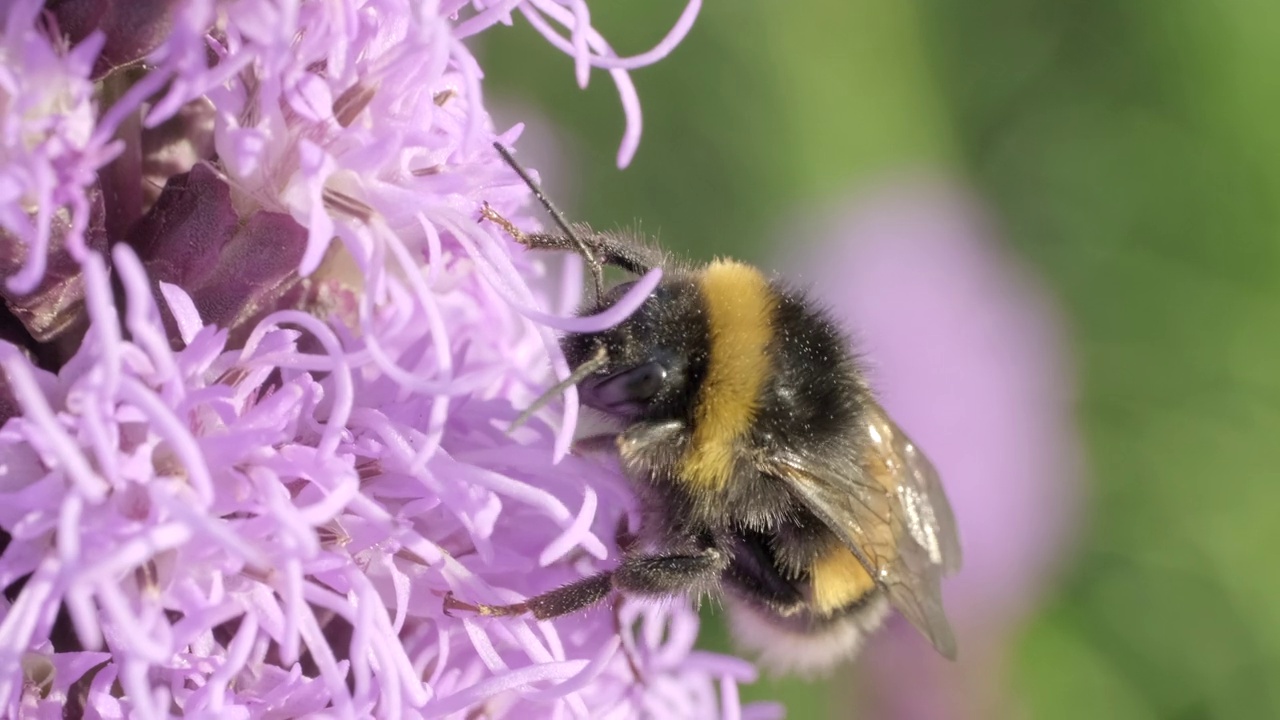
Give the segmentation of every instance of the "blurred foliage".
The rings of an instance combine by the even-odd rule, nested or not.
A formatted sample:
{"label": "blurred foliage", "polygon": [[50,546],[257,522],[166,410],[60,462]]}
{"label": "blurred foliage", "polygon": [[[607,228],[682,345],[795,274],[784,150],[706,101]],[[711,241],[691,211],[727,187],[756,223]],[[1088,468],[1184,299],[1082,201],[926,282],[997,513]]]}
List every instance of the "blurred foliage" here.
{"label": "blurred foliage", "polygon": [[[536,105],[568,132],[583,155],[577,186],[590,189],[575,206],[575,216],[600,227],[627,226],[640,219],[668,245],[692,256],[708,258],[717,253],[761,257],[782,216],[799,202],[842,191],[849,182],[908,164],[931,164],[951,154],[938,94],[931,88],[920,47],[918,23],[908,5],[893,1],[833,3],[821,13],[779,13],[770,0],[736,0],[730,3],[707,3],[688,38],[668,59],[632,74],[644,108],[644,136],[633,165],[620,173],[614,162],[624,119],[608,74],[595,70],[585,93],[574,82],[571,59],[554,51],[520,19],[511,30],[485,34],[488,89]],[[646,49],[663,36],[684,5],[684,0],[650,0],[646,2],[599,3],[591,20],[623,55]]]}
{"label": "blurred foliage", "polygon": [[[938,166],[970,179],[989,201],[1010,242],[1036,264],[1068,309],[1081,381],[1080,421],[1089,447],[1091,517],[1077,559],[1022,641],[1012,681],[1035,718],[1280,718],[1280,573],[1272,553],[1280,544],[1280,230],[1280,5],[1245,0],[1159,0],[1055,2],[1048,0],[797,1],[784,10],[764,0],[709,3],[688,39],[667,61],[633,74],[646,112],[644,138],[634,166],[621,173],[612,164],[623,121],[607,75],[597,71],[587,94],[574,86],[571,60],[548,49],[524,23],[488,39],[489,90],[535,103],[573,136],[582,154],[578,217],[606,228],[642,219],[670,247],[695,258],[720,253],[759,258],[789,209],[907,169]],[[594,21],[624,54],[646,48],[664,34],[684,0],[596,3]],[[792,717],[820,717],[829,703],[802,683],[786,682],[745,688],[748,697],[785,699]]]}
{"label": "blurred foliage", "polygon": [[925,32],[970,171],[1007,222],[1008,234],[1044,271],[1060,292],[1074,321],[1084,393],[1079,411],[1093,466],[1092,522],[1076,570],[1027,639],[1019,674],[1038,717],[1079,717],[1072,699],[1087,694],[1098,709],[1133,707],[1124,717],[1229,718],[1280,717],[1280,574],[1271,553],[1280,543],[1280,484],[1274,480],[1280,461],[1280,368],[1275,319],[1280,318],[1280,139],[1274,121],[1280,98],[1275,72],[1280,63],[1280,6],[1249,2],[1203,3],[1192,0],[1131,2],[1023,3],[1002,1],[976,5],[933,2]]}

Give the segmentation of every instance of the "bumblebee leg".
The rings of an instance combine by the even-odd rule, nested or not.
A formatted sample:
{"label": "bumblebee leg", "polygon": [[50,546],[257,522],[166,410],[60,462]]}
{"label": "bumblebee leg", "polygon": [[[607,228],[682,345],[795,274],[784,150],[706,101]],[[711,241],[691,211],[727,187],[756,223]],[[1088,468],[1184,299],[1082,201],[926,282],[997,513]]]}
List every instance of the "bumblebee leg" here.
{"label": "bumblebee leg", "polygon": [[613,433],[585,436],[574,441],[572,448],[577,454],[603,454],[616,451],[618,434]]}
{"label": "bumblebee leg", "polygon": [[662,264],[663,257],[660,251],[634,242],[629,242],[614,235],[594,232],[584,226],[574,226],[576,238],[567,235],[548,233],[526,233],[520,230],[486,204],[481,209],[481,216],[498,225],[518,242],[533,250],[559,250],[580,253],[585,249],[592,257],[583,258],[593,264],[597,263],[617,267],[634,274],[642,275],[654,267]]}
{"label": "bumblebee leg", "polygon": [[674,468],[684,451],[688,432],[688,424],[677,420],[656,422],[636,423],[616,437],[616,446],[620,457],[625,465],[633,463],[655,470],[669,470]]}
{"label": "bumblebee leg", "polygon": [[727,567],[730,559],[728,554],[713,546],[692,554],[652,555],[637,555],[628,557],[613,573],[612,584],[614,588],[627,594],[653,596],[662,596],[709,589],[717,583],[723,570]]}
{"label": "bumblebee leg", "polygon": [[687,428],[687,424],[677,419],[659,422],[637,423],[620,433],[607,433],[585,436],[574,441],[573,450],[580,454],[588,454],[620,452],[628,456],[642,456],[646,452],[680,443],[680,436]]}
{"label": "bumblebee leg", "polygon": [[619,519],[615,533],[615,542],[622,553],[628,553],[636,544],[639,538],[636,534],[630,531],[628,516],[624,513]]}
{"label": "bumblebee leg", "polygon": [[572,613],[594,605],[609,596],[612,592],[611,573],[607,572],[590,576],[515,604],[495,606],[465,603],[454,598],[451,592],[447,594],[444,601],[444,610],[447,615],[452,610],[464,610],[474,612],[482,616],[514,616],[530,613],[539,620],[553,618]]}
{"label": "bumblebee leg", "polygon": [[637,659],[625,639],[623,639],[623,634],[626,630],[623,623],[621,611],[626,599],[625,597],[617,597],[613,604],[613,612],[614,628],[621,641],[621,649],[634,678],[642,684],[647,684],[641,672]]}
{"label": "bumblebee leg", "polygon": [[[642,245],[624,240],[609,234],[590,232],[581,236],[582,243],[588,248],[596,260],[604,265],[617,267],[636,275],[643,275],[654,267],[662,264],[662,256],[659,251]],[[531,249],[565,250],[578,252],[578,244],[566,236],[546,233],[531,233],[516,239]]]}
{"label": "bumblebee leg", "polygon": [[590,576],[515,604],[498,606],[464,603],[448,593],[444,599],[444,610],[447,615],[454,610],[471,611],[483,616],[511,616],[529,613],[540,620],[558,617],[582,610],[599,603],[615,591],[640,595],[661,596],[708,588],[716,582],[728,562],[728,555],[713,546],[692,554],[628,556],[616,570]]}

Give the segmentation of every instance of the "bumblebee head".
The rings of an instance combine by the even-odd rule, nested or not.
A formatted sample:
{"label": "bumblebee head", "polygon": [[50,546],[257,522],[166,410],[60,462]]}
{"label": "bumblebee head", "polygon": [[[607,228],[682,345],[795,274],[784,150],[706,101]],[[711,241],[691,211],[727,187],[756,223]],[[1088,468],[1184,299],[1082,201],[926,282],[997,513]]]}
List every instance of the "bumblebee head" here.
{"label": "bumblebee head", "polygon": [[[602,332],[569,334],[561,341],[566,358],[580,377],[578,384],[581,401],[584,405],[626,421],[648,421],[687,417],[694,398],[696,385],[705,368],[707,339],[705,320],[701,316],[696,286],[682,277],[663,281],[628,319]],[[587,308],[586,315],[611,307],[635,284],[628,281],[607,291],[595,308]]]}

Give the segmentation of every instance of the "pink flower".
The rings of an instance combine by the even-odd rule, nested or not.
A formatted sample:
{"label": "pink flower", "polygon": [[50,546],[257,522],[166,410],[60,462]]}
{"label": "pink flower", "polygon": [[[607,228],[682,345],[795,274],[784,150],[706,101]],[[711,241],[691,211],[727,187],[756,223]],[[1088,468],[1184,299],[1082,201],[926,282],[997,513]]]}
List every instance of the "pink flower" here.
{"label": "pink flower", "polygon": [[0,440],[0,588],[0,702],[8,716],[289,717],[318,712],[340,717],[740,716],[735,685],[755,675],[744,661],[695,651],[698,619],[687,603],[626,603],[551,622],[443,616],[442,598],[449,590],[478,601],[512,601],[606,567],[615,553],[614,530],[632,498],[616,467],[566,454],[577,411],[574,397],[509,435],[504,428],[565,366],[553,330],[613,323],[642,300],[643,286],[602,318],[570,319],[547,298],[570,295],[547,285],[544,265],[477,221],[484,201],[529,229],[528,192],[490,146],[517,140],[521,127],[495,133],[483,105],[481,68],[462,40],[519,14],[574,57],[582,83],[593,66],[610,70],[629,116],[619,162],[628,162],[639,138],[639,109],[625,70],[660,58],[682,38],[699,8],[691,1],[661,45],[635,58],[617,58],[593,29],[582,1],[482,2],[195,0],[137,5],[107,0],[62,3],[50,12],[27,0],[4,10],[0,76],[0,239],[7,277]]}

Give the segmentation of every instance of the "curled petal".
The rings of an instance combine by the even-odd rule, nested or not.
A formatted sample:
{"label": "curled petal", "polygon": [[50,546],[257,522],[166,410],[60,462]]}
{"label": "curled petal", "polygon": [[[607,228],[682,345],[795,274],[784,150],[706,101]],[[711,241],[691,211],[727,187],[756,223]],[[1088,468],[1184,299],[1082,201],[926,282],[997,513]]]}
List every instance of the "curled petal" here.
{"label": "curled petal", "polygon": [[0,714],[44,716],[358,716],[419,718],[463,714],[630,716],[669,707],[688,717],[749,716],[736,691],[752,674],[741,662],[693,650],[699,619],[689,603],[677,600],[618,621],[608,611],[544,621],[447,616],[445,594],[513,601],[607,568],[619,519],[635,502],[617,468],[568,454],[579,407],[569,391],[562,416],[506,433],[506,425],[568,368],[555,333],[606,328],[636,310],[660,280],[660,270],[641,278],[614,308],[586,319],[552,314],[544,267],[474,221],[483,202],[530,228],[531,195],[492,150],[492,141],[516,142],[521,126],[498,132],[484,107],[483,67],[463,39],[519,14],[564,26],[579,82],[603,66],[619,85],[629,122],[620,159],[628,160],[639,139],[639,105],[626,70],[664,56],[687,31],[700,3],[691,1],[659,46],[634,58],[614,58],[584,2],[238,1],[17,0],[0,15],[0,262],[8,311],[0,314],[0,457],[0,590]]}

